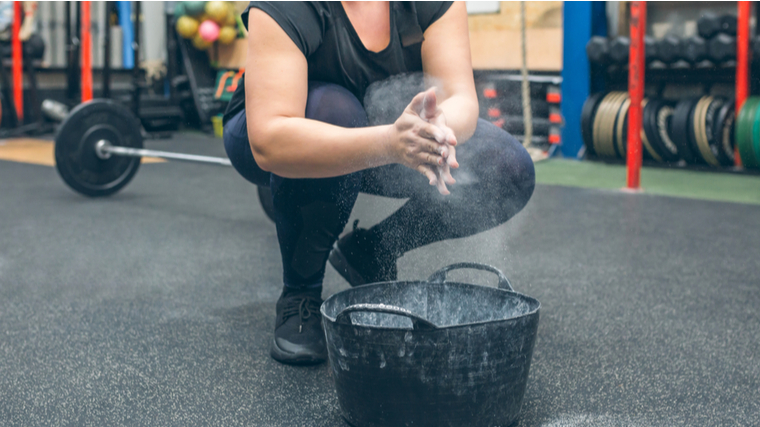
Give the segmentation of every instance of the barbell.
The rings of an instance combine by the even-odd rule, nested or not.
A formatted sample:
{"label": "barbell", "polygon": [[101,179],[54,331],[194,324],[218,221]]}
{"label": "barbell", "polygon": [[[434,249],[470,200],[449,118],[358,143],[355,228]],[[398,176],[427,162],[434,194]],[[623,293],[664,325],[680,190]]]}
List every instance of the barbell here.
{"label": "barbell", "polygon": [[[230,167],[232,162],[226,158],[144,149],[140,121],[125,106],[107,99],[95,99],[79,105],[73,109],[59,127],[56,134],[54,151],[56,169],[63,181],[73,190],[88,197],[102,197],[109,196],[121,190],[133,179],[139,169],[141,158],[146,157]],[[273,219],[273,207],[269,187],[258,186],[258,194],[262,207],[269,218]]]}

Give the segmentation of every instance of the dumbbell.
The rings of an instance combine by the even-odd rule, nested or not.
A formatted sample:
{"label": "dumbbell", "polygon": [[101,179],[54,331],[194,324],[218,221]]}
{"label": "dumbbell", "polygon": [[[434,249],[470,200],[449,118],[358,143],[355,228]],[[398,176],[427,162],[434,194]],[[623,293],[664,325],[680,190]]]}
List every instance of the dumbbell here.
{"label": "dumbbell", "polygon": [[630,49],[630,38],[623,36],[619,36],[612,39],[609,43],[609,56],[612,62],[618,64],[624,64],[628,62],[628,60]]}
{"label": "dumbbell", "polygon": [[751,43],[750,47],[753,61],[760,61],[760,36],[756,36],[751,39]]}
{"label": "dumbbell", "polygon": [[[630,45],[630,41],[629,37],[623,36],[617,36],[609,42],[609,57],[613,63],[621,64],[625,64],[629,61]],[[645,61],[648,63],[653,61],[659,59],[656,41],[652,38],[647,36],[644,41],[645,43]]]}
{"label": "dumbbell", "polygon": [[710,60],[717,64],[719,64],[736,58],[736,38],[726,34],[720,33],[707,42],[707,51]]}
{"label": "dumbbell", "polygon": [[647,63],[649,63],[655,60],[659,60],[659,53],[657,48],[657,44],[655,39],[649,36],[645,36],[644,40],[645,46],[645,59]]}
{"label": "dumbbell", "polygon": [[708,12],[700,17],[697,22],[697,29],[700,36],[707,39],[711,38],[719,33],[734,36],[736,35],[737,25],[737,20],[735,15],[725,15],[719,16]]}
{"label": "dumbbell", "polygon": [[586,46],[586,50],[587,56],[590,62],[596,64],[605,64],[609,62],[609,42],[606,37],[598,36],[591,37]]}
{"label": "dumbbell", "polygon": [[658,40],[656,44],[658,59],[666,64],[671,64],[676,62],[682,58],[682,50],[681,41],[677,36],[669,35],[663,38]]}
{"label": "dumbbell", "polygon": [[30,59],[35,59],[39,60],[43,58],[45,50],[45,43],[43,39],[40,35],[36,34],[32,34],[27,41],[24,42],[22,49],[24,57]]}
{"label": "dumbbell", "polygon": [[682,41],[682,53],[683,59],[691,64],[696,64],[708,58],[707,44],[704,38],[694,35]]}

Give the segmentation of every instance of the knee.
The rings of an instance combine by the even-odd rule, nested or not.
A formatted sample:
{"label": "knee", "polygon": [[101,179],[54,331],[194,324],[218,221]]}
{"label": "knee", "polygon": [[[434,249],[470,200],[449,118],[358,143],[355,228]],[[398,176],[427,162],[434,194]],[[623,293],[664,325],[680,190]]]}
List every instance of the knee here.
{"label": "knee", "polygon": [[238,173],[251,183],[261,186],[269,186],[270,174],[259,167],[255,161],[252,154],[248,138],[245,111],[242,111],[227,122],[224,127],[223,138],[224,147],[228,157],[232,165]]}
{"label": "knee", "polygon": [[535,186],[535,170],[533,162],[527,151],[518,140],[505,131],[489,124],[493,128],[490,133],[489,142],[486,149],[481,153],[481,164],[490,166],[485,168],[489,176],[487,180],[490,184],[490,193],[493,198],[501,202],[500,210],[505,216],[504,220],[508,219],[525,207],[532,196]]}
{"label": "knee", "polygon": [[314,120],[320,121],[342,127],[363,127],[368,125],[367,115],[361,103],[352,93],[342,86],[328,83],[314,82],[310,84],[305,114],[305,117]]}
{"label": "knee", "polygon": [[509,140],[508,146],[512,148],[507,150],[503,167],[505,175],[504,179],[510,183],[511,189],[507,190],[518,205],[520,210],[526,205],[532,196],[535,188],[535,167],[533,161],[524,146],[511,135],[505,131],[502,131],[504,140]]}

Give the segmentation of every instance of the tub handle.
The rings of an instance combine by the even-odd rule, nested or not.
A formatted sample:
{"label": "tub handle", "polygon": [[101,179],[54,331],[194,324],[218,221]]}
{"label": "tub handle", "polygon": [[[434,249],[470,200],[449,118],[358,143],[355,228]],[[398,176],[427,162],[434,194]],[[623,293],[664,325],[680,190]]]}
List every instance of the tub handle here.
{"label": "tub handle", "polygon": [[344,308],[336,317],[336,323],[351,325],[352,323],[349,314],[353,312],[369,312],[393,314],[406,317],[410,319],[414,330],[430,330],[437,329],[437,326],[429,321],[422,318],[405,309],[383,304],[356,304]]}
{"label": "tub handle", "polygon": [[498,287],[501,289],[515,292],[510,282],[503,272],[495,267],[485,264],[470,262],[463,262],[450,265],[442,268],[434,273],[428,278],[428,282],[435,283],[444,283],[447,277],[447,273],[452,270],[468,268],[493,272],[498,276]]}

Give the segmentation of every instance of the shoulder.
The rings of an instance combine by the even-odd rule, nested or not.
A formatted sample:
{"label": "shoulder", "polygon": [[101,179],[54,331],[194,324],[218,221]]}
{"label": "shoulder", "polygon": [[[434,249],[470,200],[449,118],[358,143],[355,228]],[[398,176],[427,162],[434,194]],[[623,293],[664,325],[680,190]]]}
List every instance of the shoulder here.
{"label": "shoulder", "polygon": [[414,2],[417,14],[419,24],[423,32],[431,25],[446,13],[454,2],[450,1],[422,1],[420,2]]}
{"label": "shoulder", "polygon": [[261,10],[268,15],[280,26],[296,45],[307,57],[317,49],[321,43],[322,38],[331,18],[331,10],[328,2],[283,2],[275,1],[271,2],[255,1],[250,3],[242,15],[243,23],[248,27],[248,12],[253,8]]}

